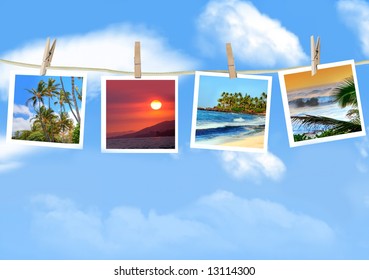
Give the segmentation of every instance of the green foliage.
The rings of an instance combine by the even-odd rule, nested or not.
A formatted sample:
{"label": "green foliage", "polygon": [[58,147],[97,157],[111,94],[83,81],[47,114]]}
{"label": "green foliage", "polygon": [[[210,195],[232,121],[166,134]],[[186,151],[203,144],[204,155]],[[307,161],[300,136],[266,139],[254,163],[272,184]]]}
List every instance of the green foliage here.
{"label": "green foliage", "polygon": [[309,139],[305,134],[296,134],[292,135],[294,136],[294,142],[303,141]]}
{"label": "green foliage", "polygon": [[72,142],[76,144],[79,144],[80,142],[80,126],[81,125],[77,124],[73,131],[72,136]]}
{"label": "green foliage", "polygon": [[325,137],[338,135],[340,134],[331,129],[327,130],[325,130],[325,131],[316,135],[317,138],[323,138]]}
{"label": "green foliage", "polygon": [[309,136],[304,133],[300,134],[294,134],[294,142],[303,141],[318,138],[322,138],[332,136],[340,135],[342,133],[336,133],[338,132],[332,129],[329,129],[322,132],[317,133],[312,136],[313,135],[309,135]]}
{"label": "green foliage", "polygon": [[334,89],[335,97],[336,102],[343,108],[344,108],[351,105],[357,108],[358,103],[357,100],[355,85],[354,81],[353,76],[351,76],[343,81],[343,82]]}
{"label": "green foliage", "polygon": [[225,111],[233,112],[238,113],[261,113],[261,114],[266,112],[267,100],[267,94],[263,92],[259,97],[252,97],[246,93],[244,96],[241,92],[233,93],[223,92],[218,100],[218,104],[214,107],[216,108]]}
{"label": "green foliage", "polygon": [[42,132],[40,131],[34,131],[29,134],[25,140],[36,141],[45,141],[45,138]]}
{"label": "green foliage", "polygon": [[332,130],[335,135],[354,132],[361,131],[361,125],[354,122],[338,120],[331,118],[321,116],[305,115],[303,116],[292,116],[292,122],[301,126],[303,126],[311,130],[321,129],[321,126],[328,127],[326,128]]}

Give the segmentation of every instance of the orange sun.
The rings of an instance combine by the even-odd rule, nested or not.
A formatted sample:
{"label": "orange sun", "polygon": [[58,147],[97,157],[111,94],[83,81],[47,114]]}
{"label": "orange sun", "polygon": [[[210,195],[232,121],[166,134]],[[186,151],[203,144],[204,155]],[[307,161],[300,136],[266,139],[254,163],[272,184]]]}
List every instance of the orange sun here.
{"label": "orange sun", "polygon": [[153,110],[157,110],[161,109],[162,105],[162,103],[158,100],[153,100],[151,103],[151,107]]}

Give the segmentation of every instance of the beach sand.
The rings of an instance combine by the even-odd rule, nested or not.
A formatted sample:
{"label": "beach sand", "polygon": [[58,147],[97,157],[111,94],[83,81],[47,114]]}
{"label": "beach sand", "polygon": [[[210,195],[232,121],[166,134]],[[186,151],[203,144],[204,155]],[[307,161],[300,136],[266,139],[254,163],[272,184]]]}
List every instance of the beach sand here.
{"label": "beach sand", "polygon": [[250,148],[263,148],[264,146],[264,133],[260,133],[249,137],[243,138],[245,139],[229,142],[220,144],[223,146],[235,147]]}

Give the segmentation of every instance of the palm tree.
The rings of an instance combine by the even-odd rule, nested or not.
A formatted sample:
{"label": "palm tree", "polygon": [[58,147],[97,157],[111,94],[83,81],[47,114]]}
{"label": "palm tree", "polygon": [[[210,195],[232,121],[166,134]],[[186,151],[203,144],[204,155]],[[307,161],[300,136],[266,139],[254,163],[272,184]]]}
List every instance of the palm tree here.
{"label": "palm tree", "polygon": [[75,94],[75,77],[71,77],[71,85],[72,87],[71,91],[72,91],[71,93],[74,105],[76,111],[77,119],[78,119],[77,122],[80,123],[81,121],[80,117],[79,108],[77,102],[77,100]]}
{"label": "palm tree", "polygon": [[335,101],[339,104],[341,108],[344,108],[348,106],[352,106],[357,108],[358,104],[356,93],[356,90],[354,80],[352,75],[351,77],[347,78],[339,85],[334,89],[335,99]]}
{"label": "palm tree", "polygon": [[49,97],[48,98],[48,106],[50,109],[50,102],[53,97],[58,93],[59,85],[60,84],[55,84],[56,80],[51,78],[49,78],[46,87],[45,92],[45,96]]}
{"label": "palm tree", "polygon": [[355,84],[352,76],[345,80],[334,89],[334,99],[342,109],[348,106],[352,106],[352,109],[349,110],[346,115],[349,121],[338,120],[322,116],[314,116],[310,115],[298,116],[292,116],[292,122],[309,128],[313,130],[320,126],[324,126],[331,130],[333,135],[337,135],[342,134],[360,131],[362,130],[359,112],[358,107],[358,103],[356,93]]}
{"label": "palm tree", "polygon": [[361,124],[349,121],[344,121],[326,117],[322,116],[305,115],[303,116],[296,116],[292,117],[292,122],[303,126],[307,126],[309,129],[313,130],[317,129],[318,130],[323,126],[331,130],[334,135],[336,135],[354,132],[361,131]]}
{"label": "palm tree", "polygon": [[79,121],[78,117],[74,111],[73,106],[71,103],[70,94],[69,92],[65,91],[64,83],[62,77],[60,77],[60,80],[62,88],[63,94],[64,92],[65,101],[68,105],[70,110],[74,117],[77,123],[79,123]]}
{"label": "palm tree", "polygon": [[44,105],[44,98],[46,94],[46,83],[42,80],[40,80],[38,84],[36,89],[32,88],[33,89],[27,89],[28,92],[32,94],[32,95],[26,102],[26,104],[28,107],[31,102],[32,104],[32,105],[35,110],[35,111],[39,111],[41,107],[41,105]]}
{"label": "palm tree", "polygon": [[70,119],[68,113],[64,112],[61,112],[59,116],[57,122],[58,127],[61,133],[61,142],[64,143],[65,141],[65,137],[67,133],[67,132],[71,131],[74,127],[73,121]]}
{"label": "palm tree", "polygon": [[58,101],[54,102],[54,105],[58,105],[59,103],[60,109],[59,113],[61,113],[65,112],[65,103],[69,104],[68,103],[69,97],[69,93],[64,91],[63,89],[60,89],[56,94]]}
{"label": "palm tree", "polygon": [[51,138],[49,134],[49,130],[47,126],[47,122],[48,124],[50,120],[50,108],[48,109],[47,110],[45,106],[41,106],[34,117],[30,119],[32,120],[30,121],[34,120],[34,124],[40,124],[42,131],[47,142],[51,142]]}

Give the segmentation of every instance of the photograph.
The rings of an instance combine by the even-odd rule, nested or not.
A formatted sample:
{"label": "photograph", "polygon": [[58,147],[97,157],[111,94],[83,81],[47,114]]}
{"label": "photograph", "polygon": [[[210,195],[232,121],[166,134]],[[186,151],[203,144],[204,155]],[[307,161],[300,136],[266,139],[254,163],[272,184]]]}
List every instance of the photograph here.
{"label": "photograph", "polygon": [[133,77],[102,77],[102,85],[101,106],[102,122],[101,147],[103,152],[120,153],[178,153],[177,114],[177,97],[178,77],[152,77],[136,79]]}
{"label": "photograph", "polygon": [[229,74],[202,72],[197,71],[195,75],[195,83],[191,143],[192,148],[214,149],[221,150],[259,152],[266,152],[267,150],[270,103],[272,77],[253,75],[244,75],[238,74],[237,79],[230,79]]}
{"label": "photograph", "polygon": [[86,74],[78,72],[65,72],[49,71],[48,75],[43,76],[27,73],[28,74],[12,72],[10,78],[8,114],[7,140],[16,143],[20,143],[30,145],[81,149],[83,145],[84,117],[86,90]]}
{"label": "photograph", "polygon": [[318,70],[316,75],[312,76],[311,67],[307,67],[279,72],[279,77],[290,145],[292,147],[337,140],[361,136],[365,136],[365,127],[363,118],[357,81],[354,60],[318,65]]}

